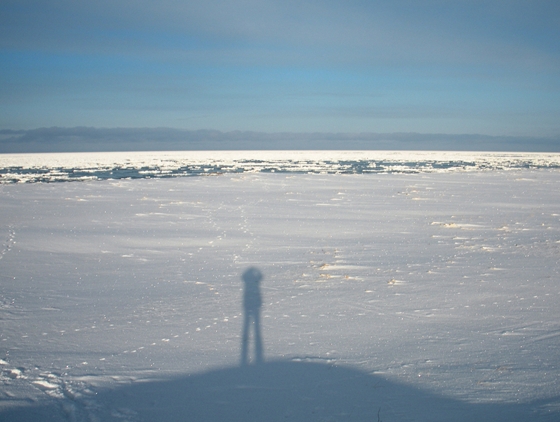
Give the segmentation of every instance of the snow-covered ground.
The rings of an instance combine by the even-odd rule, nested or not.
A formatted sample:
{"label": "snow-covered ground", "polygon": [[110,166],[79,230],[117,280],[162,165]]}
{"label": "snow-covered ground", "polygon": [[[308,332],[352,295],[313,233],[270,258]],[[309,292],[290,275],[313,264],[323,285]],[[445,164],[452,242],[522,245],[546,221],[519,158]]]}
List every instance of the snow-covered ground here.
{"label": "snow-covered ground", "polygon": [[[114,180],[74,183],[0,185],[0,318],[1,420],[152,421],[269,421],[560,421],[560,173],[556,170],[515,170],[483,172],[400,174],[224,174],[219,176],[141,180]],[[260,270],[261,317],[264,363],[240,365],[243,316],[243,273],[252,266]]]}

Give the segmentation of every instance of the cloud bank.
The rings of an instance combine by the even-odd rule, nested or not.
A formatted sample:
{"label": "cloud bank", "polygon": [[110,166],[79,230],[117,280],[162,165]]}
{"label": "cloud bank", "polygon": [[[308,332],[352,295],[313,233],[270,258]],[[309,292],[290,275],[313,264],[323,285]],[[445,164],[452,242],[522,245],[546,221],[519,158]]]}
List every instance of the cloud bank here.
{"label": "cloud bank", "polygon": [[430,150],[475,151],[548,152],[560,152],[560,138],[511,137],[470,134],[455,135],[449,134],[389,133],[293,133],[287,132],[271,133],[247,131],[185,130],[166,128],[104,128],[82,127],[66,128],[53,127],[28,130],[0,130],[0,153],[67,152],[137,151],[208,150]]}

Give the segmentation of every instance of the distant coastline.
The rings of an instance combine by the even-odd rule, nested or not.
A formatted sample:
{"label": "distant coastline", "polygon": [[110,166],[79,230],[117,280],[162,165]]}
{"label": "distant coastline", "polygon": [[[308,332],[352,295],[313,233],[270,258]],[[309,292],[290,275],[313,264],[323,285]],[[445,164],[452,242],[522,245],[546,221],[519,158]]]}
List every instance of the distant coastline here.
{"label": "distant coastline", "polygon": [[531,152],[560,152],[560,135],[555,137],[507,136],[495,136],[475,134],[374,133],[284,132],[273,133],[246,131],[189,130],[166,128],[137,128],[51,127],[26,130],[0,130],[0,153],[92,152],[141,151],[169,151],[280,150],[341,150],[462,151]]}

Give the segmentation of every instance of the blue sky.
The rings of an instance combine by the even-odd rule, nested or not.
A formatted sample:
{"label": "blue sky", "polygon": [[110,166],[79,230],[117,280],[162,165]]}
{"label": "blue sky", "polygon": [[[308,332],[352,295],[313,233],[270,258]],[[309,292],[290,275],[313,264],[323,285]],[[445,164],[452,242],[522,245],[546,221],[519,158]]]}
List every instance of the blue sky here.
{"label": "blue sky", "polygon": [[92,127],[205,129],[274,132],[402,132],[492,135],[559,138],[560,134],[560,5],[559,1],[477,0],[370,1],[356,0],[228,0],[157,0],[95,0],[1,0],[0,5],[0,129],[32,129],[42,127]]}

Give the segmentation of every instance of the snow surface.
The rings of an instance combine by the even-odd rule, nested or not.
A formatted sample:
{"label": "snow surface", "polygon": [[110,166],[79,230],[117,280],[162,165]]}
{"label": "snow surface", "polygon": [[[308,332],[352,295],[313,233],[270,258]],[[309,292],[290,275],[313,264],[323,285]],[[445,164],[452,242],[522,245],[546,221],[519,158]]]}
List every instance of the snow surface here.
{"label": "snow surface", "polygon": [[[560,421],[560,173],[556,170],[516,170],[485,172],[351,175],[243,173],[204,177],[41,184],[0,185],[0,320],[1,420],[104,421],[263,421]],[[252,266],[261,271],[261,330],[264,346],[264,362],[240,365],[243,316],[243,273]]]}

